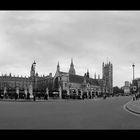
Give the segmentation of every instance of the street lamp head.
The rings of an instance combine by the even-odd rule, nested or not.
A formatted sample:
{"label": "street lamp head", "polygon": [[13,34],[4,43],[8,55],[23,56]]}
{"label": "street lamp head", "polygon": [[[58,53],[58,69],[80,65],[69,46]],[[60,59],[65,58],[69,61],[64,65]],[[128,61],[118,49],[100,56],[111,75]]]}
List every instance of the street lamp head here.
{"label": "street lamp head", "polygon": [[35,60],[33,64],[36,65],[36,64]]}
{"label": "street lamp head", "polygon": [[136,66],[134,65],[133,63],[132,67]]}

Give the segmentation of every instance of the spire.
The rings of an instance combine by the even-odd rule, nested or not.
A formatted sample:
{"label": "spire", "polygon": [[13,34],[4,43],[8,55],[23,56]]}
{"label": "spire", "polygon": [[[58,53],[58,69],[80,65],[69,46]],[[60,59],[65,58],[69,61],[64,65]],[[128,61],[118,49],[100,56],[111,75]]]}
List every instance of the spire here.
{"label": "spire", "polygon": [[87,76],[89,79],[89,70],[87,68]]}
{"label": "spire", "polygon": [[58,67],[59,65],[59,60],[57,65]]}
{"label": "spire", "polygon": [[86,77],[86,73],[85,72],[84,77]]}
{"label": "spire", "polygon": [[75,71],[73,61],[72,57],[71,60],[71,64],[70,65],[69,74],[71,74],[75,75]]}
{"label": "spire", "polygon": [[60,71],[59,60],[57,66],[57,71],[59,72]]}
{"label": "spire", "polygon": [[38,72],[36,72],[36,77],[38,77]]}
{"label": "spire", "polygon": [[86,83],[87,75],[85,72],[84,77],[84,85]]}
{"label": "spire", "polygon": [[71,66],[74,66],[73,62],[73,58],[71,58]]}

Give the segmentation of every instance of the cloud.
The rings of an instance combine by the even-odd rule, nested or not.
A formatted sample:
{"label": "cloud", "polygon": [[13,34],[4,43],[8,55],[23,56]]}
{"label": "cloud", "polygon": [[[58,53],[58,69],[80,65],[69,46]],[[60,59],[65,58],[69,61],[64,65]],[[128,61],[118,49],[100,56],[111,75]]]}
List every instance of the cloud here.
{"label": "cloud", "polygon": [[73,57],[76,70],[76,73],[83,75],[88,68],[92,77],[96,73],[102,74],[102,62],[107,60],[107,56],[112,62],[114,67],[114,85],[122,86],[125,80],[131,80],[131,64],[135,62],[137,67],[137,71],[136,72],[137,76],[140,76],[138,70],[140,68],[139,63],[139,49],[140,41],[139,43],[140,29],[139,25],[140,23],[140,12],[134,11],[67,11],[0,11],[0,52],[1,58],[0,63],[1,73],[6,71],[9,72],[24,74],[29,74],[30,66],[34,59],[37,61],[37,71],[42,74],[47,74],[50,72],[55,73],[56,69],[57,62],[60,61],[60,65],[62,70],[67,71],[69,70],[70,61],[71,57]]}

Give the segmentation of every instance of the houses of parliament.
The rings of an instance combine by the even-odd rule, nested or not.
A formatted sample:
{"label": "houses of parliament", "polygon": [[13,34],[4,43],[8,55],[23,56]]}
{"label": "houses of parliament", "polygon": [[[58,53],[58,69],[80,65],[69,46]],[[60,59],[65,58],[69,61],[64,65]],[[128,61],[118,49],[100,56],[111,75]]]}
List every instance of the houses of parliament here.
{"label": "houses of parliament", "polygon": [[71,61],[69,71],[66,72],[62,71],[58,61],[55,75],[53,77],[51,72],[48,76],[39,76],[39,75],[36,71],[36,62],[34,61],[31,66],[30,72],[30,76],[26,77],[18,76],[12,76],[11,72],[9,75],[3,75],[3,73],[0,77],[0,92],[14,91],[18,90],[20,92],[24,92],[25,94],[29,91],[32,95],[35,92],[46,92],[46,90],[50,92],[56,91],[57,92],[62,94],[65,93],[69,95],[74,94],[72,93],[79,94],[87,93],[87,96],[93,94],[104,94],[102,93],[112,94],[113,92],[113,66],[111,62],[104,63],[103,61],[102,66],[102,79],[98,74],[97,78],[95,73],[94,78],[91,77],[89,71],[86,72],[82,75],[80,75],[76,74],[76,71],[74,67],[73,59],[71,59]]}

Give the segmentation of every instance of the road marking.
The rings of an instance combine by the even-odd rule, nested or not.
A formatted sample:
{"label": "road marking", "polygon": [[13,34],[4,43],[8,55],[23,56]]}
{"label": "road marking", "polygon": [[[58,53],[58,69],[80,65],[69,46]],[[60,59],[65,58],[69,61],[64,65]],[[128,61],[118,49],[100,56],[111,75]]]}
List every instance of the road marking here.
{"label": "road marking", "polygon": [[123,109],[131,114],[136,116],[140,116],[140,113],[138,113],[132,110],[127,107],[127,103],[128,104],[133,100],[130,100],[130,101],[126,103],[123,107]]}

